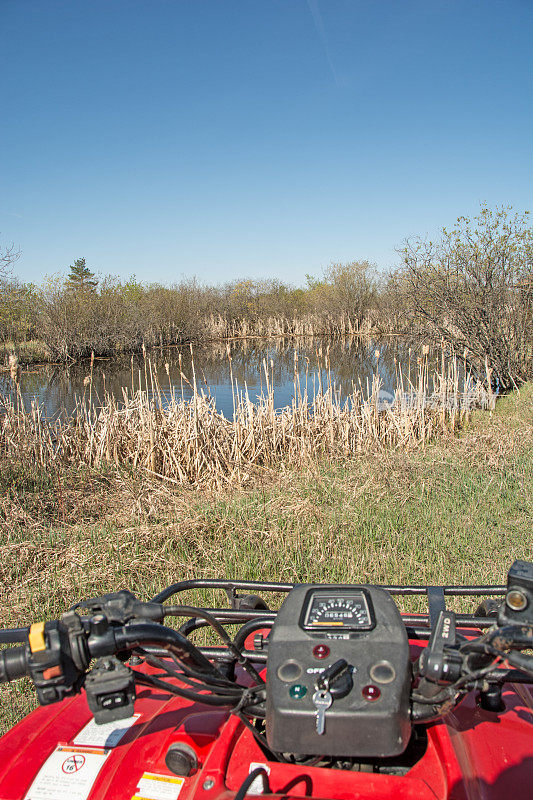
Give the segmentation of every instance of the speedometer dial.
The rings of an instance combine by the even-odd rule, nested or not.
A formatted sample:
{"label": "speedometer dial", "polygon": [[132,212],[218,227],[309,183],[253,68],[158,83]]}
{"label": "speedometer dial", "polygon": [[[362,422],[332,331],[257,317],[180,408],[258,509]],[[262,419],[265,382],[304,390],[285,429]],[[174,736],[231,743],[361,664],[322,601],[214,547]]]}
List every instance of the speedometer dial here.
{"label": "speedometer dial", "polygon": [[338,592],[336,593],[315,591],[310,596],[304,618],[303,627],[308,630],[340,629],[357,630],[369,630],[374,626],[367,598],[363,591]]}

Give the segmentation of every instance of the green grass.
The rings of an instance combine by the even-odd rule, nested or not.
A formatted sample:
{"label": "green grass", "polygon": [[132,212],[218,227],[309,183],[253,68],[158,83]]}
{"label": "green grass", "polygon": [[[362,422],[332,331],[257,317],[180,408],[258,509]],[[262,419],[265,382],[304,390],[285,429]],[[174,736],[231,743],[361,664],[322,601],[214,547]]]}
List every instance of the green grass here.
{"label": "green grass", "polygon": [[[79,598],[128,587],[146,599],[170,582],[191,576],[234,577],[288,581],[356,581],[394,583],[504,582],[508,566],[516,558],[533,559],[533,384],[527,384],[519,392],[499,400],[495,412],[477,412],[460,436],[448,436],[429,446],[408,451],[377,451],[349,462],[311,465],[303,471],[284,469],[247,489],[216,495],[184,489],[173,491],[149,483],[134,474],[116,475],[71,469],[58,475],[38,474],[31,464],[0,463],[0,615],[4,627],[54,617]],[[29,686],[2,687],[0,728],[8,728],[35,704]],[[190,594],[188,600],[205,599]]]}

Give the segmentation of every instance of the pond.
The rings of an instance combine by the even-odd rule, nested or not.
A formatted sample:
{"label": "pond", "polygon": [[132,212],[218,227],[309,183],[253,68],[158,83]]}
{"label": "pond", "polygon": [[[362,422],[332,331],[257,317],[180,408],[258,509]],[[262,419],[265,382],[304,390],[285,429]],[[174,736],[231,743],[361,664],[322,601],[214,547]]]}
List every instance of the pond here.
{"label": "pond", "polygon": [[[73,412],[77,398],[84,396],[96,406],[100,405],[107,392],[120,401],[125,390],[142,388],[152,394],[153,384],[150,374],[150,365],[162,392],[163,404],[172,390],[180,398],[188,399],[192,396],[194,379],[198,388],[214,398],[217,409],[228,418],[232,418],[235,388],[247,392],[253,402],[271,386],[276,409],[290,405],[295,393],[295,375],[299,377],[302,393],[306,385],[310,397],[322,386],[334,383],[342,400],[359,387],[366,394],[373,375],[378,373],[382,384],[381,395],[385,403],[392,394],[397,382],[399,364],[406,379],[410,373],[414,381],[418,370],[417,360],[422,354],[422,344],[414,351],[399,336],[378,340],[356,337],[332,340],[314,339],[298,339],[242,340],[203,345],[188,346],[153,349],[145,354],[115,358],[96,358],[92,367],[89,361],[75,364],[69,367],[50,365],[32,367],[21,373],[21,393],[27,408],[35,399],[49,418]],[[0,374],[0,394],[12,397],[13,389],[8,373]],[[92,373],[92,386],[88,381]]]}

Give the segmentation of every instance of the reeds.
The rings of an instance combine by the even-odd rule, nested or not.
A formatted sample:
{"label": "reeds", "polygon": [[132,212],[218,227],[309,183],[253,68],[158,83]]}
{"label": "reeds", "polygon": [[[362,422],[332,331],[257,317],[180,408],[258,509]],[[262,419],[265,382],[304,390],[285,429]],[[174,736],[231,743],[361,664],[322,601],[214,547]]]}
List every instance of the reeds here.
{"label": "reeds", "polygon": [[[150,359],[145,358],[144,370],[132,375],[132,389],[124,387],[121,401],[107,393],[98,407],[94,403],[90,378],[83,396],[77,400],[75,412],[67,419],[47,420],[37,403],[25,410],[20,393],[14,401],[0,398],[0,452],[5,458],[30,457],[46,470],[57,464],[86,464],[97,468],[109,463],[138,470],[171,484],[222,486],[229,483],[243,483],[251,477],[284,464],[298,466],[323,457],[331,459],[346,458],[373,448],[408,448],[427,442],[443,431],[453,431],[460,427],[473,406],[488,405],[491,399],[481,385],[467,376],[459,389],[459,371],[455,358],[436,375],[429,376],[427,353],[419,361],[416,384],[404,379],[399,369],[395,394],[384,394],[377,374],[363,387],[354,385],[350,395],[343,398],[331,378],[327,348],[322,371],[301,377],[295,352],[294,395],[291,406],[275,409],[271,367],[264,361],[264,391],[254,403],[245,388],[233,384],[233,419],[229,419],[217,411],[214,398],[198,389],[193,368],[192,398],[187,400],[171,383],[168,368],[169,388],[161,387]],[[179,382],[188,381],[180,370]]]}
{"label": "reeds", "polygon": [[253,319],[239,318],[234,318],[217,314],[211,314],[204,319],[203,326],[204,336],[213,340],[224,339],[237,339],[283,337],[303,337],[369,335],[377,326],[368,314],[360,322],[345,313],[310,313],[298,315],[270,315]]}

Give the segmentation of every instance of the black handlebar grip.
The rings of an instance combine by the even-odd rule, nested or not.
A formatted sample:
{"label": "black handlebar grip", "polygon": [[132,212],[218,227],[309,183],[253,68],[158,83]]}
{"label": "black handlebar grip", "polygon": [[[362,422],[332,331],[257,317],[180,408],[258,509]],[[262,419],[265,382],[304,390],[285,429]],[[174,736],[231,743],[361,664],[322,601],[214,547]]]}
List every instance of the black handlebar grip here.
{"label": "black handlebar grip", "polygon": [[7,649],[0,652],[0,683],[5,683],[19,679],[29,674],[26,646]]}

